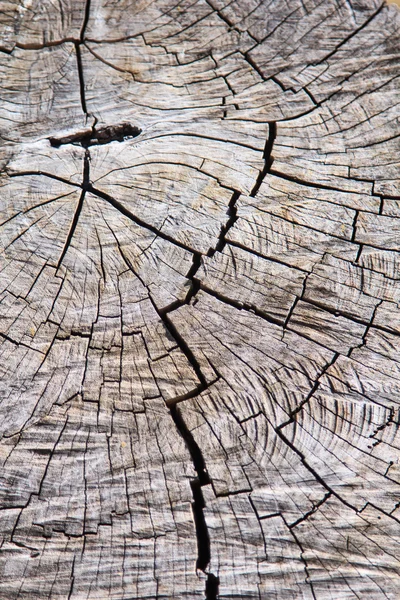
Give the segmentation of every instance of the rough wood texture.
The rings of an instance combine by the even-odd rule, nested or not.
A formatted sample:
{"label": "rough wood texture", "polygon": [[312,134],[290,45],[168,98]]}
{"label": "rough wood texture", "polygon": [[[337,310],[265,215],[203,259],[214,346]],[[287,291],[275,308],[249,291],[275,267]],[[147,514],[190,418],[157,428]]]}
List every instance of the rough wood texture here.
{"label": "rough wood texture", "polygon": [[1,600],[258,599],[297,600],[398,599],[400,595],[400,273],[400,11],[377,0],[134,0],[0,1],[0,137],[0,289],[1,383],[0,395],[0,596]]}

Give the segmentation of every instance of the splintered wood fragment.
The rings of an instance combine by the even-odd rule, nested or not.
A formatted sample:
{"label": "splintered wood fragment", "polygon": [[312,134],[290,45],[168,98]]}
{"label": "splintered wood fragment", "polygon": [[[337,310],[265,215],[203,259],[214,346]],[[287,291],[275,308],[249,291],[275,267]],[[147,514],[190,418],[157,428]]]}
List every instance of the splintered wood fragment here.
{"label": "splintered wood fragment", "polygon": [[376,0],[173,1],[90,0],[30,1],[3,0],[0,4],[0,594],[1,600],[253,599],[332,600],[345,599],[398,600],[400,587],[400,91],[400,10]]}

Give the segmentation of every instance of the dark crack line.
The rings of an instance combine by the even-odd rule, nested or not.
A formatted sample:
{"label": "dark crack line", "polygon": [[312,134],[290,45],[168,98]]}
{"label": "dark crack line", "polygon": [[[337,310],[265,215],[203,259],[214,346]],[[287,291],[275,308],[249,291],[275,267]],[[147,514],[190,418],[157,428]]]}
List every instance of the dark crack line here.
{"label": "dark crack line", "polygon": [[317,600],[317,596],[316,596],[309,570],[307,561],[304,555],[304,549],[298,538],[292,528],[288,524],[284,518],[282,517],[286,525],[290,529],[291,534],[300,550],[300,557],[302,562],[304,566],[304,570],[306,575],[306,582],[310,587],[312,595],[314,600]]}
{"label": "dark crack line", "polygon": [[[173,308],[161,310],[152,302],[160,318],[177,343],[196,373],[200,383],[194,390],[183,396],[179,400],[190,398],[209,388],[210,384],[206,381],[198,362],[189,346],[171,321],[167,313],[191,301],[200,289],[239,309],[243,308],[233,301],[223,298],[218,294],[201,287],[200,281],[195,277],[201,265],[201,254],[188,247],[132,214],[117,200],[93,187],[89,179],[89,153],[86,149],[84,160],[84,168],[82,190],[64,247],[57,266],[60,267],[73,239],[82,209],[86,193],[90,192],[106,201],[139,226],[147,229],[163,239],[193,253],[193,263],[187,275],[191,283],[191,288],[184,302],[178,301]],[[202,452],[176,404],[178,400],[174,398],[174,404],[168,407],[176,427],[184,441],[189,452],[197,477],[190,482],[193,501],[192,505],[198,552],[196,567],[206,575],[205,595],[207,600],[214,600],[218,598],[219,578],[208,570],[211,559],[211,542],[204,510],[206,506],[202,488],[211,483]],[[53,147],[58,147],[64,144],[79,144],[85,148],[114,141],[120,141],[140,134],[142,130],[123,123],[119,128],[105,128],[97,130],[93,127],[90,134],[86,133],[59,139],[51,138],[50,142]],[[289,527],[293,528],[312,514],[333,494],[347,505],[353,508],[325,484],[321,477],[307,464],[305,457],[282,432],[283,427],[294,421],[296,413],[301,410],[318,388],[320,378],[339,356],[336,352],[334,359],[322,371],[304,402],[291,414],[290,420],[275,429],[277,435],[299,455],[304,465],[328,491],[322,500],[314,505],[312,509]],[[86,0],[85,13],[80,33],[79,41],[74,41],[79,79],[81,104],[83,112],[88,116],[81,50],[90,13],[90,0]],[[269,135],[263,152],[264,164],[249,195],[254,198],[257,194],[267,174],[271,172],[273,144],[276,138],[276,122],[269,123]],[[236,203],[240,196],[240,192],[234,192],[228,207],[228,219],[222,227],[215,249],[211,249],[208,255],[213,256],[215,252],[222,252],[227,244],[226,236],[238,219]],[[381,8],[362,26],[342,42],[325,59],[329,58],[345,43],[374,18]],[[71,572],[71,585],[68,597],[72,596],[74,584],[75,556]],[[224,20],[229,27],[235,29],[225,17],[206,0],[220,18]],[[261,72],[247,56],[247,60],[262,77]],[[39,497],[47,471],[48,464],[38,493]],[[280,325],[281,323],[260,314],[264,318]],[[293,535],[303,555],[303,549],[294,534]],[[318,188],[333,189],[325,186],[313,185]],[[302,556],[308,577],[307,564]],[[69,183],[55,176],[48,176]],[[356,226],[356,214],[354,224],[354,233]],[[273,173],[278,176],[286,177],[277,173]],[[143,285],[148,288],[138,276]],[[60,439],[63,429],[56,444]]]}
{"label": "dark crack line", "polygon": [[321,378],[325,375],[329,368],[333,366],[337,360],[339,358],[340,354],[336,352],[333,357],[322,369],[320,373],[316,379],[310,391],[307,395],[305,399],[291,412],[288,420],[282,423],[277,428],[282,429],[295,421],[296,416],[311,399],[315,394],[320,386],[320,382]]}
{"label": "dark crack line", "polygon": [[255,62],[252,58],[249,53],[251,50],[248,51],[244,53],[242,51],[241,53],[244,58],[248,63],[257,73],[260,77],[262,81],[266,81],[266,79],[262,71]]}
{"label": "dark crack line", "polygon": [[200,288],[200,284],[199,280],[195,277],[202,264],[201,254],[193,254],[193,260],[192,265],[186,276],[190,283],[190,288],[187,295],[185,299],[185,304],[189,304],[191,301],[197,294]]}
{"label": "dark crack line", "polygon": [[[68,43],[79,43],[79,39],[72,37],[67,37],[59,39],[42,43],[26,43],[16,42],[14,47],[23,50],[40,50],[44,49],[59,46]],[[9,53],[12,54],[12,52]]]}
{"label": "dark crack line", "polygon": [[[344,193],[354,193],[350,190],[341,188],[311,181],[307,181],[300,178],[296,176],[292,176],[277,170],[271,168],[270,171],[271,175],[273,175],[279,178],[304,186],[322,190],[326,190]],[[342,177],[346,182],[353,181],[359,182],[361,181],[372,184],[374,182],[371,180],[366,180],[346,178]],[[370,196],[376,196],[375,194],[371,193]]]}
{"label": "dark crack line", "polygon": [[75,232],[76,228],[83,205],[84,198],[86,193],[85,190],[82,190],[73,219],[71,225],[65,244],[57,265],[57,269],[59,269],[62,263],[70,245]]}
{"label": "dark crack line", "polygon": [[90,183],[87,188],[87,191],[101,198],[110,204],[122,214],[140,226],[150,231],[159,237],[193,254],[199,254],[197,251],[169,235],[164,233],[155,227],[135,215],[131,212],[121,203],[113,197],[95,187]]}
{"label": "dark crack line", "polygon": [[192,480],[190,483],[193,499],[192,506],[197,542],[198,555],[195,567],[206,575],[205,596],[206,600],[217,600],[219,588],[219,578],[214,574],[208,571],[208,567],[211,559],[211,546],[209,532],[204,513],[205,503],[202,487],[211,484],[211,480],[208,474],[203,456],[201,450],[187,426],[178,407],[173,405],[169,411],[179,433],[184,440],[192,460],[193,465],[197,475],[196,479]]}
{"label": "dark crack line", "polygon": [[84,43],[85,34],[90,15],[90,10],[91,0],[86,0],[84,18],[81,29],[80,34],[80,43]]}
{"label": "dark crack line", "polygon": [[386,5],[386,2],[382,2],[378,9],[363,22],[359,27],[355,29],[336,46],[330,53],[326,55],[319,61],[315,63],[311,63],[311,65],[317,65],[327,61],[344,45],[348,42],[361,31],[367,27],[378,15]]}
{"label": "dark crack line", "polygon": [[[316,307],[320,308],[326,312],[336,317],[342,317],[353,322],[366,326],[371,325],[371,322],[361,318],[353,315],[348,312],[332,308],[322,302],[309,297],[303,297],[301,295],[299,299],[306,303]],[[288,329],[292,330],[289,322],[287,326]],[[378,300],[372,296],[368,296],[371,298]],[[378,328],[383,329],[382,326]]]}
{"label": "dark crack line", "polygon": [[276,257],[266,255],[261,252],[247,246],[239,241],[233,239],[229,239],[228,242],[230,246],[238,248],[247,251],[247,252],[264,260],[267,261],[282,265],[285,267],[290,267],[291,269],[303,274],[308,275],[310,272],[304,268],[297,266],[295,266]]}
{"label": "dark crack line", "polygon": [[80,93],[81,104],[82,110],[87,117],[88,115],[85,93],[85,87],[83,71],[81,52],[80,47],[80,43],[75,42],[75,49],[77,61],[78,77],[79,77]]}
{"label": "dark crack line", "polygon": [[[37,204],[33,205],[28,208],[24,210],[19,211],[14,214],[7,219],[0,223],[0,227],[2,227],[10,222],[15,219],[23,215],[26,215],[31,212],[37,209],[50,204],[59,200],[64,200],[75,193],[75,191],[69,192],[44,201]],[[28,292],[27,296],[32,288],[35,282],[33,282],[31,287]]]}
{"label": "dark crack line", "polygon": [[0,332],[0,339],[7,341],[18,347],[21,346],[25,347],[30,350],[37,352],[43,355],[45,354],[44,352],[25,343],[21,341],[17,341],[15,340],[5,333]]}
{"label": "dark crack line", "polygon": [[254,305],[251,305],[247,303],[243,303],[232,298],[230,298],[210,288],[200,280],[198,280],[199,286],[201,290],[225,304],[233,307],[238,310],[242,310],[261,318],[271,324],[282,328],[282,332],[284,333],[286,329],[294,333],[301,338],[305,339],[312,342],[317,346],[333,352],[332,348],[330,348],[312,338],[289,327],[284,327],[284,320],[275,317],[261,310]]}
{"label": "dark crack line", "polygon": [[205,0],[206,2],[209,6],[218,16],[224,23],[228,26],[229,30],[234,30],[238,33],[240,34],[240,32],[228,18],[223,14],[221,10],[220,10],[214,6],[212,1],[210,0]]}
{"label": "dark crack line", "polygon": [[286,445],[294,452],[298,455],[303,465],[324,488],[338,499],[342,503],[353,511],[357,512],[357,509],[343,498],[333,488],[329,486],[314,468],[308,463],[304,454],[296,447],[294,443],[290,441],[282,431],[282,425],[273,428],[277,434]]}
{"label": "dark crack line", "polygon": [[170,333],[177,342],[181,350],[186,357],[189,363],[192,367],[200,383],[197,389],[197,393],[201,393],[201,391],[205,391],[210,385],[207,381],[196,358],[191,349],[185,340],[181,335],[174,324],[169,317],[168,314],[164,314],[156,307],[155,307],[164,324]]}
{"label": "dark crack line", "polygon": [[169,307],[162,309],[159,308],[152,297],[149,289],[142,277],[134,268],[130,261],[125,255],[113,230],[105,219],[105,221],[115,240],[123,259],[127,266],[138,279],[147,291],[149,299],[152,304],[154,309],[167,330],[193,369],[200,383],[187,393],[164,402],[171,407],[180,402],[197,396],[210,387],[219,378],[217,373],[214,380],[208,382],[202,373],[200,365],[186,341],[181,335],[174,324],[169,318],[167,313],[177,309],[187,302],[178,301]]}
{"label": "dark crack line", "polygon": [[81,28],[79,40],[73,42],[74,44],[77,62],[77,66],[79,82],[80,92],[80,98],[82,110],[88,119],[89,115],[87,108],[85,92],[85,86],[83,68],[81,50],[81,46],[84,40],[85,31],[88,23],[90,12],[90,0],[86,0],[85,10],[84,17]]}
{"label": "dark crack line", "polygon": [[240,196],[239,192],[235,191],[233,194],[228,206],[228,219],[225,224],[221,228],[220,236],[217,243],[214,249],[209,250],[208,256],[211,257],[217,252],[222,253],[227,243],[226,237],[231,228],[234,226],[238,219],[237,212],[237,208],[236,204]]}
{"label": "dark crack line", "polygon": [[254,186],[249,195],[251,197],[255,197],[257,193],[267,174],[270,172],[273,160],[272,155],[272,151],[274,143],[277,133],[277,129],[276,122],[269,122],[269,135],[267,140],[265,146],[263,154],[264,162],[264,168],[260,173],[258,177]]}
{"label": "dark crack line", "polygon": [[300,517],[294,522],[292,524],[288,524],[289,529],[291,529],[297,526],[306,520],[318,510],[332,495],[332,493],[331,492],[327,492],[321,500],[314,504],[312,508],[308,511],[301,517]]}
{"label": "dark crack line", "polygon": [[51,178],[66,184],[77,188],[81,188],[82,186],[81,184],[73,182],[59,176],[43,171],[29,171],[31,170],[16,172],[11,172],[7,169],[5,169],[5,173],[11,178],[23,176],[42,176]]}
{"label": "dark crack line", "polygon": [[250,312],[255,315],[274,325],[278,326],[283,327],[283,320],[275,318],[261,310],[252,304],[243,303],[237,300],[228,297],[215,290],[210,288],[204,283],[200,280],[198,280],[198,284],[201,290],[223,303],[233,307],[239,310],[243,310],[247,312]]}
{"label": "dark crack line", "polygon": [[378,309],[384,301],[382,297],[379,301],[374,308],[370,321],[366,323],[366,327],[362,337],[361,343],[356,346],[351,347],[347,355],[349,357],[351,357],[352,352],[357,349],[361,348],[367,344],[367,337],[369,333],[371,328],[380,329],[386,331],[391,331],[383,327],[377,326],[373,324]]}
{"label": "dark crack line", "polygon": [[75,212],[68,235],[62,252],[57,265],[57,269],[59,269],[68,250],[71,244],[79,219],[82,210],[84,199],[86,194],[86,190],[89,184],[89,152],[86,150],[84,158],[84,164],[83,177],[82,190]]}

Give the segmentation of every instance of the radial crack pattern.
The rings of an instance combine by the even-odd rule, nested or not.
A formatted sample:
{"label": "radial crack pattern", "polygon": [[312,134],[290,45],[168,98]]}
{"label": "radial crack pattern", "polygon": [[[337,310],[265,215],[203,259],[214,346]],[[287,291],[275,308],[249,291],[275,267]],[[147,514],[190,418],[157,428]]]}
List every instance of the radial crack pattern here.
{"label": "radial crack pattern", "polygon": [[10,4],[0,14],[1,46],[0,277],[0,597],[9,600],[153,599],[292,598],[310,600],[349,598],[397,599],[399,577],[399,337],[400,333],[399,240],[399,11],[376,0],[261,2],[207,0],[188,5],[172,1],[133,3],[128,0],[63,0],[57,10],[49,0]]}

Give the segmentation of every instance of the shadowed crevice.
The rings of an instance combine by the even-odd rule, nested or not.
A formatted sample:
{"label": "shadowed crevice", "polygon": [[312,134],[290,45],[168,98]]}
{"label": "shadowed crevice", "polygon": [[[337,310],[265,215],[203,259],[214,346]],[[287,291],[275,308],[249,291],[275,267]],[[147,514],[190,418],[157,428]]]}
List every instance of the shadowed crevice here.
{"label": "shadowed crevice", "polygon": [[85,34],[90,15],[90,8],[91,0],[86,0],[84,16],[80,33],[80,43],[83,43],[85,36]]}
{"label": "shadowed crevice", "polygon": [[218,577],[211,573],[209,573],[207,577],[205,594],[206,592],[206,600],[217,600],[218,596],[219,588],[219,584],[220,582]]}
{"label": "shadowed crevice", "polygon": [[[69,144],[83,146],[81,147],[87,148],[91,146],[102,145],[115,141],[121,142],[138,136],[143,131],[138,127],[125,122],[119,125],[112,125],[103,127],[96,129],[94,126],[91,130],[60,138],[51,137],[49,140],[52,147],[59,148],[60,146]],[[86,113],[86,104],[84,110]],[[85,106],[83,102],[81,106]]]}
{"label": "shadowed crevice", "polygon": [[219,582],[219,578],[212,573],[206,572],[211,559],[210,537],[204,513],[205,503],[202,487],[210,484],[211,482],[201,450],[186,424],[178,407],[175,405],[170,407],[170,414],[180,434],[184,440],[192,460],[193,465],[198,477],[190,482],[193,500],[192,507],[196,533],[198,553],[196,564],[196,568],[207,575],[205,591],[205,596],[206,600],[215,600],[218,598]]}
{"label": "shadowed crevice", "polygon": [[269,133],[268,138],[266,142],[263,154],[264,162],[264,168],[260,173],[253,188],[250,193],[250,197],[255,197],[258,191],[266,176],[270,171],[273,162],[272,153],[273,146],[276,138],[277,133],[277,129],[276,122],[269,122]]}

